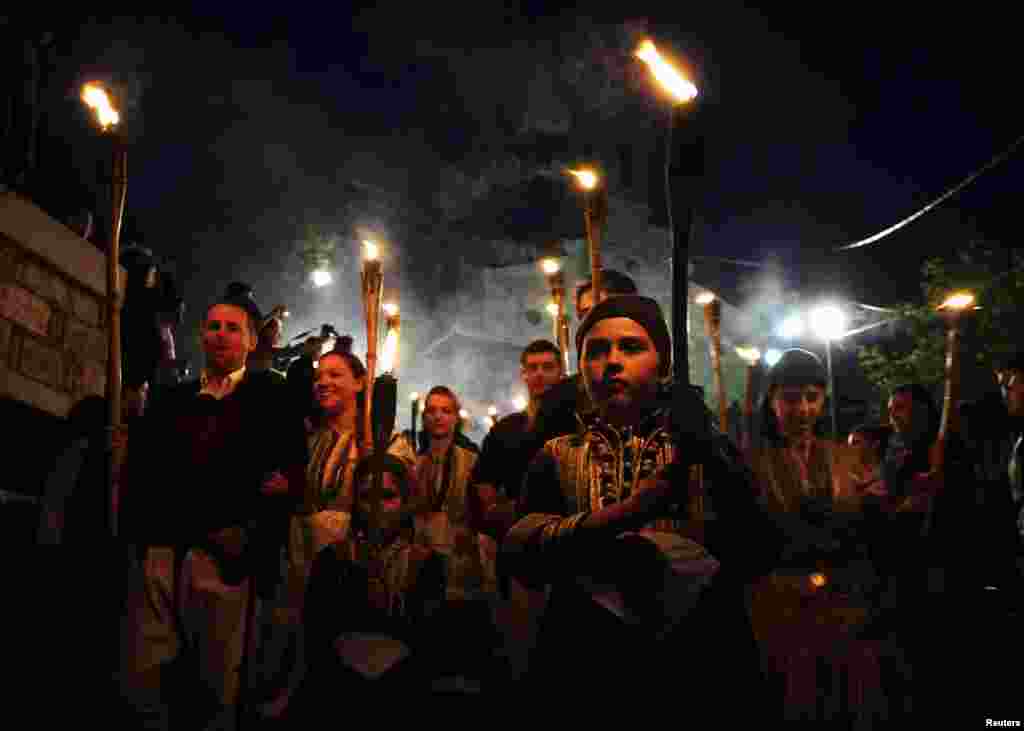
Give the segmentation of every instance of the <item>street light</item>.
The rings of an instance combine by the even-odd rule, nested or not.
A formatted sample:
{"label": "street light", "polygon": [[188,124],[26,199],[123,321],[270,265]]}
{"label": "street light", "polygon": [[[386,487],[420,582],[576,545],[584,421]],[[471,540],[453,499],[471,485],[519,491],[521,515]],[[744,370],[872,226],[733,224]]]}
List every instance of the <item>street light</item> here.
{"label": "street light", "polygon": [[838,306],[831,304],[825,304],[814,308],[810,314],[810,323],[812,331],[818,337],[824,340],[826,346],[827,376],[829,384],[830,400],[830,410],[832,437],[834,441],[838,440],[836,405],[837,400],[833,372],[831,350],[832,341],[841,338],[846,329],[846,316]]}
{"label": "street light", "polygon": [[115,447],[115,433],[119,430],[121,417],[122,363],[121,335],[120,241],[127,186],[127,144],[120,127],[120,114],[105,89],[97,83],[89,83],[82,87],[81,100],[93,111],[102,132],[109,135],[113,144],[113,162],[111,179],[112,220],[107,265],[108,347],[106,389],[108,402],[107,479],[107,518],[111,536],[116,537],[118,533],[116,516],[113,505],[114,477],[119,456]]}
{"label": "street light", "polygon": [[333,280],[332,274],[327,269],[317,269],[311,272],[311,279],[314,286],[318,288],[331,284]]}
{"label": "street light", "polygon": [[802,315],[795,313],[785,318],[778,329],[778,335],[783,338],[792,339],[800,338],[804,333],[806,329],[806,324]]}

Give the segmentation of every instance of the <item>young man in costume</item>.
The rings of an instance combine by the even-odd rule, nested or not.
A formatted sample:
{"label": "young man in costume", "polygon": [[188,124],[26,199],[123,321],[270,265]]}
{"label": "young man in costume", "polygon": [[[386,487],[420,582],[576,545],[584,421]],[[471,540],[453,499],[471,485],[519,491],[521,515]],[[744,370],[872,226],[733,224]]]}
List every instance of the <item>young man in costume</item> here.
{"label": "young man in costume", "polygon": [[[551,591],[526,679],[532,693],[561,695],[569,688],[590,688],[598,701],[605,689],[621,698],[663,699],[669,714],[681,688],[714,707],[730,695],[728,688],[749,683],[748,692],[756,694],[758,672],[750,634],[734,581],[754,569],[753,554],[772,555],[748,480],[736,455],[723,454],[724,440],[710,432],[683,444],[671,423],[671,344],[667,327],[657,302],[635,294],[606,299],[592,308],[576,336],[582,379],[594,409],[582,416],[580,432],[550,440],[532,462],[519,501],[519,519],[504,536],[498,570],[536,591]],[[703,464],[718,510],[743,539],[721,542],[716,556],[686,536],[689,516],[684,513],[694,482],[701,478],[696,464]],[[687,409],[706,409],[690,388],[682,394]]]}

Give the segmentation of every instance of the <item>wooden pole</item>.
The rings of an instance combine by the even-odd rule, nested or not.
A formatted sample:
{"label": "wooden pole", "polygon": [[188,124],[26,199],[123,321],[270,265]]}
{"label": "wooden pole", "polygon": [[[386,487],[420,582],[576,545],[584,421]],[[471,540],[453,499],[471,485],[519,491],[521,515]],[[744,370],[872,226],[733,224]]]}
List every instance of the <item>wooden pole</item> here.
{"label": "wooden pole", "polygon": [[361,449],[363,456],[371,454],[373,450],[372,405],[377,355],[379,327],[379,317],[381,306],[383,276],[381,264],[378,259],[366,259],[362,274],[362,287],[367,329],[366,377],[364,387],[364,401],[365,405],[364,422],[364,437]]}
{"label": "wooden pole", "polygon": [[591,190],[584,191],[584,211],[585,227],[588,244],[591,274],[592,300],[594,305],[598,304],[603,298],[603,292],[602,273],[603,269],[602,254],[602,243],[604,228],[607,217],[607,190],[602,179],[595,188]]}
{"label": "wooden pole", "polygon": [[114,503],[115,477],[120,456],[115,446],[115,437],[121,425],[122,367],[121,326],[122,290],[120,280],[120,240],[127,188],[127,147],[125,138],[116,130],[111,136],[113,148],[113,160],[111,182],[112,211],[110,240],[107,261],[107,286],[108,352],[106,390],[108,405],[107,466],[108,472],[107,488],[108,534],[116,538],[118,534],[117,513]]}
{"label": "wooden pole", "polygon": [[694,408],[696,400],[690,392],[688,334],[689,264],[689,246],[700,188],[704,173],[704,137],[699,115],[699,107],[676,105],[671,110],[666,140],[665,181],[666,210],[672,245],[672,334],[674,379],[672,417],[674,434],[681,465],[688,468],[691,489],[687,509],[691,537],[701,542],[704,534],[704,489],[700,454],[708,437],[707,420],[703,408]]}

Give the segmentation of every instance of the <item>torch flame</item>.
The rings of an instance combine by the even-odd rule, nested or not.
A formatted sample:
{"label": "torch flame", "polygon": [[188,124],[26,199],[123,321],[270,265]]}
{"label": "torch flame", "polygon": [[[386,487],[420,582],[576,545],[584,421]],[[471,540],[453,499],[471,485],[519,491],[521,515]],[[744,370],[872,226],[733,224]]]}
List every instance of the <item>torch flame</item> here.
{"label": "torch flame", "polygon": [[760,360],[761,354],[759,349],[755,347],[737,347],[736,351],[739,357],[745,361],[749,365],[755,365]]}
{"label": "torch flame", "polygon": [[392,318],[399,314],[399,308],[397,304],[391,303],[386,303],[381,307],[387,316]]}
{"label": "torch flame", "polygon": [[559,313],[559,309],[557,304],[553,302],[549,302],[546,307],[548,313],[553,317],[557,317]]}
{"label": "torch flame", "polygon": [[809,578],[812,586],[816,588],[821,588],[827,583],[827,579],[824,573],[812,573]]}
{"label": "torch flame", "polygon": [[942,310],[948,309],[955,310],[963,310],[968,308],[974,303],[975,299],[973,294],[966,292],[960,292],[952,295],[945,300],[937,309]]}
{"label": "torch flame", "polygon": [[364,258],[368,261],[374,261],[378,259],[379,255],[379,248],[374,242],[367,240],[363,241],[364,247]]}
{"label": "torch flame", "polygon": [[516,396],[513,400],[513,404],[517,411],[522,411],[526,409],[527,405],[527,399],[522,396]]}
{"label": "torch flame", "polygon": [[84,103],[96,112],[97,118],[101,128],[105,130],[109,127],[116,126],[120,119],[119,113],[114,109],[107,94],[103,88],[95,84],[87,84],[82,89],[81,98]]}
{"label": "torch flame", "polygon": [[466,419],[470,416],[468,411],[464,409],[460,409],[459,414],[460,418],[462,419]]}
{"label": "torch flame", "polygon": [[389,373],[394,371],[397,362],[398,340],[398,332],[392,328],[386,335],[382,350],[380,365],[382,373]]}
{"label": "torch flame", "polygon": [[695,98],[699,94],[696,86],[686,78],[660,55],[654,43],[649,39],[642,42],[635,53],[636,57],[645,62],[658,82],[671,94],[677,103],[685,103]]}
{"label": "torch flame", "polygon": [[542,269],[546,275],[554,275],[560,271],[560,263],[556,258],[550,257],[545,257],[541,262]]}
{"label": "torch flame", "polygon": [[495,416],[498,414],[498,410],[496,406],[492,405],[488,408],[488,412],[489,416]]}
{"label": "torch flame", "polygon": [[705,291],[700,294],[696,297],[696,303],[701,305],[705,305],[709,304],[714,301],[716,297],[715,294],[709,291]]}
{"label": "torch flame", "polygon": [[568,170],[569,173],[575,177],[582,188],[587,191],[593,190],[597,185],[599,181],[599,177],[595,171],[590,169],[585,168],[578,170]]}
{"label": "torch flame", "polygon": [[413,391],[410,395],[410,400],[415,402],[419,400],[419,393],[415,391]]}

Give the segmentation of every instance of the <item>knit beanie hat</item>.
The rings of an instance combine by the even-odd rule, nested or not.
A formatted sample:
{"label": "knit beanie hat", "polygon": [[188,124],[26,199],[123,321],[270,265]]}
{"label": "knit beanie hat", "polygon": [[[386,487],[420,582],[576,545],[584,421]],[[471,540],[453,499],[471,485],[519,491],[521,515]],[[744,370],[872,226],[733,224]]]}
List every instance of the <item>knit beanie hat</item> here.
{"label": "knit beanie hat", "polygon": [[672,350],[670,334],[659,304],[653,299],[639,295],[616,295],[605,299],[593,307],[579,327],[576,334],[576,345],[579,362],[582,362],[583,345],[587,334],[594,325],[603,319],[621,317],[631,319],[643,327],[653,342],[659,355],[659,374],[663,377],[670,375]]}
{"label": "knit beanie hat", "polygon": [[811,352],[801,349],[795,348],[784,351],[780,359],[772,368],[769,374],[769,387],[776,386],[796,386],[810,384],[819,385],[823,387],[827,387],[827,373],[819,358]]}

